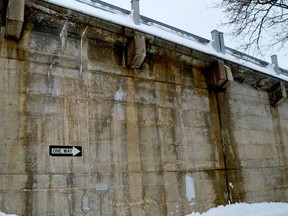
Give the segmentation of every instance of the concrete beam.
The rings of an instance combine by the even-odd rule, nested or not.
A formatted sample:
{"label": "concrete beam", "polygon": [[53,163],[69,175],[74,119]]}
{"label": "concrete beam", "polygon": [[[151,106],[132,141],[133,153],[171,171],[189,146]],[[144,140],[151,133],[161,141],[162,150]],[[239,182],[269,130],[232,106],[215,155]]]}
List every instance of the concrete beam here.
{"label": "concrete beam", "polygon": [[24,21],[24,17],[25,1],[23,0],[9,0],[6,13],[6,21],[5,36],[14,38],[18,40],[20,39],[21,34]]}
{"label": "concrete beam", "polygon": [[231,69],[229,66],[225,65],[223,60],[218,60],[216,66],[214,66],[211,73],[210,74],[210,86],[214,89],[225,89],[227,88],[230,81],[234,81]]}
{"label": "concrete beam", "polygon": [[286,90],[284,82],[280,81],[280,82],[273,86],[270,91],[269,94],[269,101],[272,106],[278,106],[287,96]]}
{"label": "concrete beam", "polygon": [[143,35],[139,33],[135,33],[132,39],[128,44],[127,51],[127,66],[131,68],[140,68],[146,57],[146,46],[145,39],[144,35]]}

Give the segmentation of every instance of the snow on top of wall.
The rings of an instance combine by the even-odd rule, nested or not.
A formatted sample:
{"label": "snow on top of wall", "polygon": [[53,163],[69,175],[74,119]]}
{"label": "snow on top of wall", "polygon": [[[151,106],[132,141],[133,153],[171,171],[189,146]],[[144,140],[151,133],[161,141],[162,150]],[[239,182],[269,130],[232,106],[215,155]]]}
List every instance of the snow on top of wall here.
{"label": "snow on top of wall", "polygon": [[190,37],[185,36],[182,34],[178,34],[173,30],[166,28],[162,26],[145,23],[141,22],[141,25],[136,25],[133,21],[131,13],[129,14],[122,12],[119,10],[114,10],[105,6],[101,6],[101,2],[94,2],[87,0],[67,0],[63,1],[55,0],[42,0],[50,3],[79,12],[98,18],[117,24],[124,26],[149,34],[157,37],[194,50],[220,58],[231,62],[271,76],[288,82],[288,76],[284,74],[278,74],[274,69],[275,65],[269,64],[266,66],[262,66],[246,58],[242,58],[236,55],[232,55],[230,52],[226,52],[225,54],[218,52],[212,47],[212,42],[206,43],[202,43]]}

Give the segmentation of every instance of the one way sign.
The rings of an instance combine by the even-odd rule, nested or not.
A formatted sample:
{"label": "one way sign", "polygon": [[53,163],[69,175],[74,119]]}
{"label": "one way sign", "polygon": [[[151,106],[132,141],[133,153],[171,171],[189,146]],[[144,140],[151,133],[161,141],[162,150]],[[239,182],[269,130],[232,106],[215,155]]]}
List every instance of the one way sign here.
{"label": "one way sign", "polygon": [[75,157],[81,157],[82,155],[82,147],[80,146],[61,146],[51,145],[53,146],[49,146],[49,154],[50,156],[54,156]]}

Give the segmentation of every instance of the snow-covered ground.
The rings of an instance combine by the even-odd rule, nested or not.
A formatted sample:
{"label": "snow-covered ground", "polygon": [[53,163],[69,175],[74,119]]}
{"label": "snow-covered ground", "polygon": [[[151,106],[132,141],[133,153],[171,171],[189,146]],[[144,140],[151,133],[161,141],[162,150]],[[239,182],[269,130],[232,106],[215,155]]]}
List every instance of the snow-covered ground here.
{"label": "snow-covered ground", "polygon": [[288,203],[256,203],[252,204],[240,203],[239,204],[235,204],[224,206],[220,206],[216,208],[211,209],[205,213],[199,214],[201,213],[194,213],[196,212],[186,216],[288,216]]}
{"label": "snow-covered ground", "polygon": [[[288,216],[288,203],[259,203],[249,204],[243,203],[239,203],[237,204],[233,204],[225,206],[221,206],[214,208],[211,209],[205,213],[200,213],[194,212],[186,216]],[[0,216],[16,216],[18,215],[5,214],[0,211]]]}
{"label": "snow-covered ground", "polygon": [[16,216],[18,215],[10,214],[6,214],[0,211],[0,216]]}

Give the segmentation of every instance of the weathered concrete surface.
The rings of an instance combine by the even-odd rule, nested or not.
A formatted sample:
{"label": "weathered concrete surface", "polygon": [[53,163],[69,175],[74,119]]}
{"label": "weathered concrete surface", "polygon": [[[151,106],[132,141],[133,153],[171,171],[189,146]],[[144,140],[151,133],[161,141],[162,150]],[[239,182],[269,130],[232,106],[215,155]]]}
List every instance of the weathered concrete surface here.
{"label": "weathered concrete surface", "polygon": [[[193,51],[192,56],[183,55],[192,51],[184,48],[178,48],[158,38],[147,44],[148,50],[145,60],[139,69],[130,69],[125,66],[126,45],[132,31],[119,26],[36,1],[27,1],[24,30],[19,42],[1,38],[0,51],[0,181],[0,209],[4,212],[30,216],[49,215],[177,215],[182,216],[193,211],[203,211],[221,204],[227,204],[229,199],[233,201],[287,201],[286,155],[288,106],[286,100],[276,108],[269,106],[268,93],[237,82],[232,83],[224,94],[209,91],[206,76],[214,59]],[[49,145],[79,145],[83,147],[83,158],[49,157]],[[231,181],[233,188],[228,188]]]}
{"label": "weathered concrete surface", "polygon": [[22,31],[24,21],[24,17],[25,1],[21,0],[8,0],[8,4],[6,12],[6,19],[5,36],[8,37],[12,37],[16,39],[19,39]]}
{"label": "weathered concrete surface", "polygon": [[[139,70],[128,70],[125,65],[125,43],[119,42],[120,35],[93,27],[93,21],[87,30],[87,36],[80,40],[86,25],[80,26],[51,16],[28,7],[25,28],[19,43],[4,39],[1,45],[1,144],[1,187],[1,210],[22,215],[123,215],[166,215],[170,214],[183,215],[196,210],[204,210],[218,204],[227,203],[225,176],[220,138],[219,121],[217,115],[216,97],[208,92],[206,79],[201,69],[185,62],[180,59],[181,55],[159,47],[153,47],[154,52],[149,55]],[[61,158],[49,157],[48,153],[49,145],[79,145],[83,147],[83,158]],[[186,176],[193,179],[193,185],[186,184]],[[187,194],[187,187],[195,189],[195,194]],[[83,60],[83,73],[80,75],[81,52]]]}
{"label": "weathered concrete surface", "polygon": [[225,94],[219,94],[219,101],[221,113],[221,120],[223,139],[227,168],[228,180],[230,185],[229,190],[233,202],[237,202],[244,201],[248,202],[275,201],[283,201],[287,202],[287,125],[287,103],[280,104],[277,108],[270,105],[267,93],[258,91],[248,86],[234,82],[230,87]]}
{"label": "weathered concrete surface", "polygon": [[133,36],[133,38],[131,38],[127,47],[127,66],[131,68],[140,68],[146,57],[146,45],[145,36],[136,32]]}

